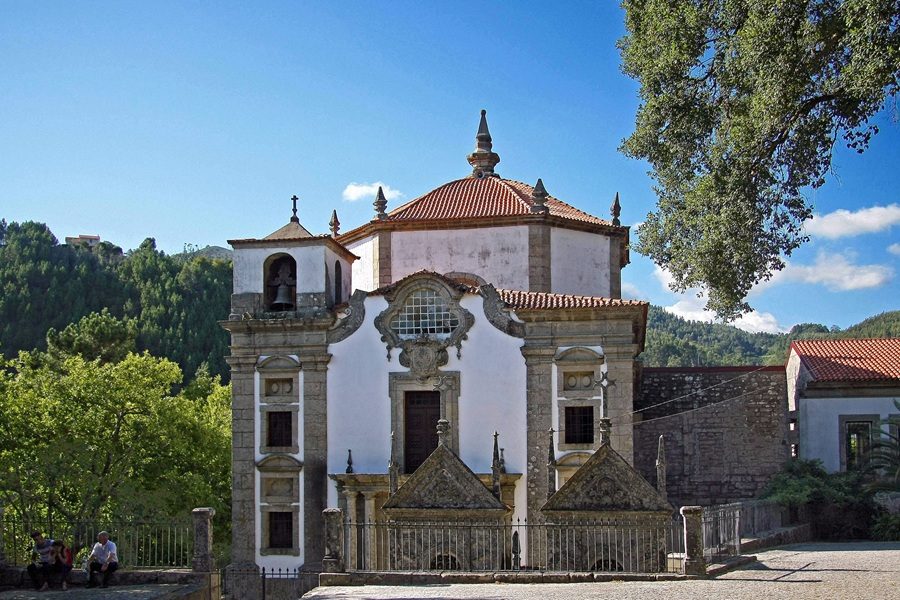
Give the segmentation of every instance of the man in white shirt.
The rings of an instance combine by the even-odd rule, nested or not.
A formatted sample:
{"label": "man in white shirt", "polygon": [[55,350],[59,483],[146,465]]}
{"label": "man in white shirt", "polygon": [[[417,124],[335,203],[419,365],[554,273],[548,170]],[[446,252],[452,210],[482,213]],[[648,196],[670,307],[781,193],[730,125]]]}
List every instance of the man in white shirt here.
{"label": "man in white shirt", "polygon": [[103,573],[101,587],[107,588],[110,575],[118,568],[118,560],[116,544],[109,539],[109,534],[105,531],[101,531],[98,535],[98,541],[93,547],[89,557],[90,565],[89,582],[87,587],[95,587],[94,578],[94,573],[99,572]]}

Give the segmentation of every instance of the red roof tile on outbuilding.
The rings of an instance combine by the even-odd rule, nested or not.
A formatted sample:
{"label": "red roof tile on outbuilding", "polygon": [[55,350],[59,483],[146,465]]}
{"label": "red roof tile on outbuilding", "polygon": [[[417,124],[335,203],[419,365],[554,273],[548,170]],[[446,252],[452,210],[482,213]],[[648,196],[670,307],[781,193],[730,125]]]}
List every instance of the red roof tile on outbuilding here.
{"label": "red roof tile on outbuilding", "polygon": [[797,353],[803,363],[817,382],[900,380],[900,338],[878,338],[870,339],[798,340],[791,343],[791,350]]}

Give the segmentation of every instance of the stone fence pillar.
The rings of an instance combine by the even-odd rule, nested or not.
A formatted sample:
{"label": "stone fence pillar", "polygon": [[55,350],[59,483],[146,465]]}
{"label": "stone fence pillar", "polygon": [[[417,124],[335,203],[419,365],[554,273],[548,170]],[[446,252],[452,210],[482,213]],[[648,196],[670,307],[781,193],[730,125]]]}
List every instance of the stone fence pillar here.
{"label": "stone fence pillar", "polygon": [[204,507],[193,509],[192,514],[193,519],[194,547],[192,566],[193,572],[202,572],[207,573],[212,572],[215,568],[215,563],[212,552],[213,546],[213,532],[212,519],[215,514],[214,508]]}
{"label": "stone fence pillar", "polygon": [[699,506],[684,506],[680,510],[684,523],[684,545],[685,549],[684,572],[688,575],[706,575],[706,565],[703,550],[703,543],[702,522],[703,508]]}
{"label": "stone fence pillar", "polygon": [[343,513],[341,509],[336,508],[324,509],[323,514],[325,522],[325,554],[322,564],[324,572],[334,573],[346,571],[342,556],[344,545]]}

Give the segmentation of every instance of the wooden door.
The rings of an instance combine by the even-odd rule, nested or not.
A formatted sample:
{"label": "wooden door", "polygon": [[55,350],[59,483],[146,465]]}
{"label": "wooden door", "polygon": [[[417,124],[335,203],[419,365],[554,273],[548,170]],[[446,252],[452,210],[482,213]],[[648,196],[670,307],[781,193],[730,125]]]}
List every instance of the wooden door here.
{"label": "wooden door", "polygon": [[436,448],[438,441],[436,429],[437,423],[440,418],[440,391],[410,391],[405,393],[405,443],[404,454],[405,458],[404,473],[413,473]]}

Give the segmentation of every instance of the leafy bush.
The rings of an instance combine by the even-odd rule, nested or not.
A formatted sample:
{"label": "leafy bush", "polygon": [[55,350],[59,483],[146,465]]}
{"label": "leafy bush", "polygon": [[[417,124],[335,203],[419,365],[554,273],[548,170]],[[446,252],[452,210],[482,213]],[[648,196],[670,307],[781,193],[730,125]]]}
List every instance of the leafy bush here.
{"label": "leafy bush", "polygon": [[808,517],[813,527],[813,533],[816,538],[830,540],[867,538],[876,510],[871,491],[864,483],[864,474],[854,471],[830,474],[825,471],[820,461],[793,460],[786,465],[782,472],[775,476],[763,494],[764,498],[771,499]]}
{"label": "leafy bush", "polygon": [[873,540],[880,541],[900,541],[900,514],[894,514],[884,513],[875,518],[871,528],[871,536]]}

